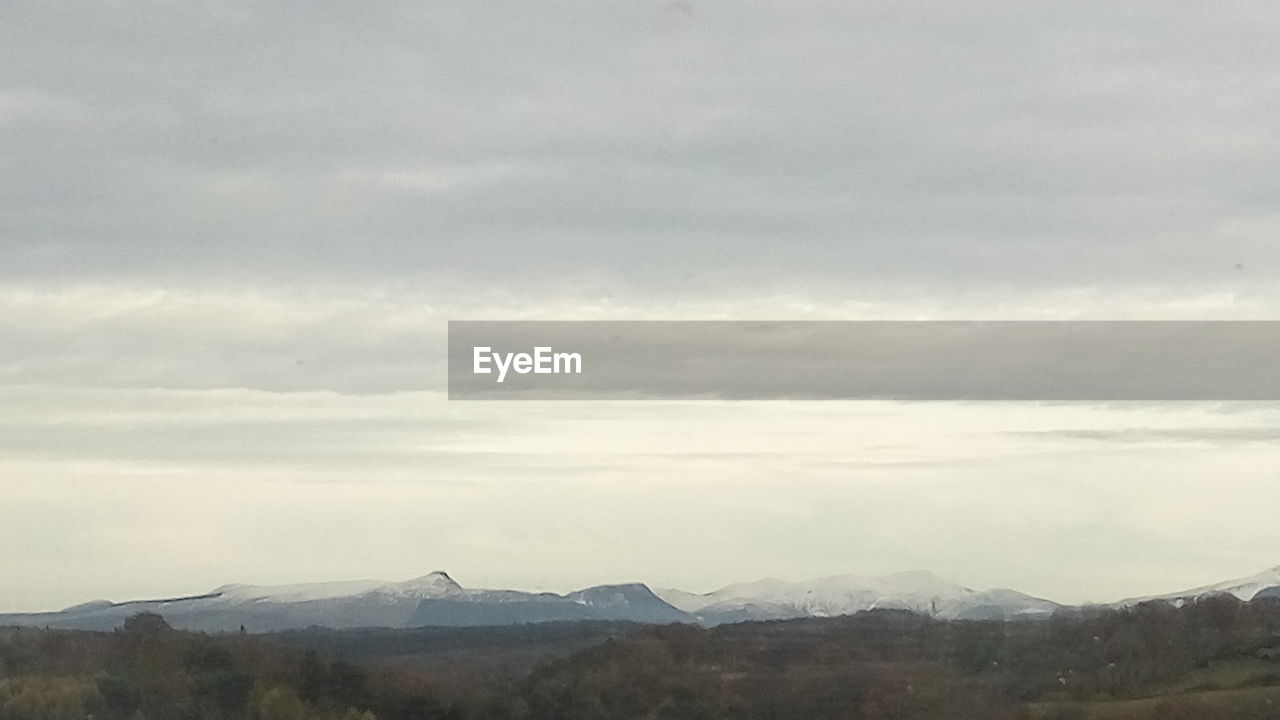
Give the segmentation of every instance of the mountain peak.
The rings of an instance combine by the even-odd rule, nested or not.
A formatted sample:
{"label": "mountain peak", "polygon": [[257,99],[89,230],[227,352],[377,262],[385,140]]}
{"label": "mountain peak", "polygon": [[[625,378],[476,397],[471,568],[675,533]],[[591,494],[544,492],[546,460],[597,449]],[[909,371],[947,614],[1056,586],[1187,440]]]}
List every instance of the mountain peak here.
{"label": "mountain peak", "polygon": [[1204,596],[1219,594],[1229,594],[1245,601],[1250,600],[1261,591],[1280,584],[1280,564],[1254,575],[1197,587],[1177,592],[1160,595],[1131,598],[1110,605],[1115,606],[1129,606],[1152,600],[1160,600],[1177,603]]}
{"label": "mountain peak", "polygon": [[462,592],[463,588],[444,571],[435,571],[420,577],[394,584],[392,588],[398,592],[430,595],[441,595]]}

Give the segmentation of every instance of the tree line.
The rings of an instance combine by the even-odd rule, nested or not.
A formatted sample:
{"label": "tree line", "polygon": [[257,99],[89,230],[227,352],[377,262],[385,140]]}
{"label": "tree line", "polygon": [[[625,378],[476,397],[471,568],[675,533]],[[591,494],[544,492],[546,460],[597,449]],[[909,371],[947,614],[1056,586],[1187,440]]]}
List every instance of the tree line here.
{"label": "tree line", "polygon": [[[1041,621],[943,621],[900,611],[874,611],[847,617],[731,624],[708,629],[695,626],[467,629],[464,637],[445,630],[360,633],[346,649],[341,636],[322,631],[290,634],[287,643],[271,636],[211,635],[174,631],[158,615],[140,614],[112,633],[0,628],[0,720],[426,720],[780,720],[789,718],[860,720],[1012,720],[1086,718],[1101,704],[1112,703],[1106,717],[1280,720],[1280,600],[1241,601],[1225,594],[1175,606],[1159,601],[1127,608],[1066,611]],[[539,641],[546,651],[513,678],[483,672],[507,646],[526,652]],[[441,651],[429,664],[414,660],[424,643]],[[613,635],[582,650],[580,641],[606,629]],[[1214,670],[1230,666],[1235,675]]]}

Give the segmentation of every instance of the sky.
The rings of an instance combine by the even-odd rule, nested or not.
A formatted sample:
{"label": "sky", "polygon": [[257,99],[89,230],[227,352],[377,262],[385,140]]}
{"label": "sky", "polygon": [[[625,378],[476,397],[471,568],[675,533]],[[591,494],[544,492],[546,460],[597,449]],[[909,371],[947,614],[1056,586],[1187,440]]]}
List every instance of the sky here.
{"label": "sky", "polygon": [[413,577],[444,569],[465,586],[558,590],[627,580],[704,592],[734,581],[926,569],[973,587],[1008,586],[1068,603],[1151,594],[1247,575],[1280,562],[1280,528],[1267,511],[1280,503],[1280,408],[1268,404],[762,403],[465,403],[445,399],[445,322],[460,319],[1280,319],[1280,134],[1280,17],[1263,2],[966,2],[545,2],[527,5],[112,2],[16,2],[0,5],[0,499],[0,611],[53,609],[100,597],[118,600],[206,591],[221,584]]}

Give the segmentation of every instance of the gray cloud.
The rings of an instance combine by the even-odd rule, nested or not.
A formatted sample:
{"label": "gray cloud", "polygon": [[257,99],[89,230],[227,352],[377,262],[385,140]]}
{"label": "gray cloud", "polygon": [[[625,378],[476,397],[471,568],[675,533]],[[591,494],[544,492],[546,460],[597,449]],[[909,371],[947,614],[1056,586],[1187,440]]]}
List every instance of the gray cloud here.
{"label": "gray cloud", "polygon": [[[101,277],[436,283],[500,282],[534,291],[557,283],[666,292],[693,280],[707,287],[809,287],[890,280],[938,285],[983,283],[1232,285],[1273,280],[1271,188],[1277,183],[1275,18],[1266,8],[1243,2],[1212,8],[1078,2],[1034,9],[992,4],[958,10],[945,4],[701,4],[690,11],[654,1],[625,7],[561,1],[493,12],[469,5],[354,10],[337,4],[87,7],[52,4],[10,4],[0,31],[4,276],[11,278]],[[665,32],[674,11],[685,29]]]}

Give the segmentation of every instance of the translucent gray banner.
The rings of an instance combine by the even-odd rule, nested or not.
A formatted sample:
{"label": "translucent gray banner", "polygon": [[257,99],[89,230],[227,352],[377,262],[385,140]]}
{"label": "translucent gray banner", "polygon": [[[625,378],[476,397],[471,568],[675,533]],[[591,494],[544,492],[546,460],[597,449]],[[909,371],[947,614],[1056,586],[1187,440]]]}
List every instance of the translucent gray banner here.
{"label": "translucent gray banner", "polygon": [[639,321],[454,321],[449,323],[449,398],[463,400],[846,399],[1048,401],[1280,401],[1280,322],[1154,321],[905,321],[831,322]]}

